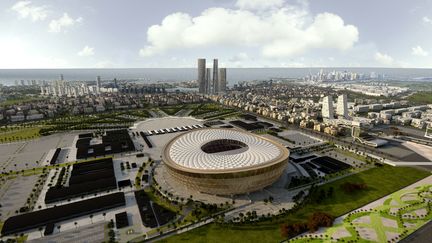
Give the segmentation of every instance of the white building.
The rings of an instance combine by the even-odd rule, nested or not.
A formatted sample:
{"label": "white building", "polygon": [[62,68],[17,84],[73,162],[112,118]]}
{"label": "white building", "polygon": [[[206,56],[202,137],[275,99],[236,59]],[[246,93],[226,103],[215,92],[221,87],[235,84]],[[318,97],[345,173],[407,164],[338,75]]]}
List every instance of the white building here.
{"label": "white building", "polygon": [[333,119],[334,117],[333,99],[332,96],[327,96],[323,98],[322,109],[322,117],[325,118]]}
{"label": "white building", "polygon": [[101,90],[101,77],[99,76],[97,76],[96,85],[96,90],[97,94],[100,94]]}
{"label": "white building", "polygon": [[343,94],[338,97],[337,106],[337,115],[344,117],[342,118],[347,118],[348,116],[348,108],[347,95],[345,94]]}

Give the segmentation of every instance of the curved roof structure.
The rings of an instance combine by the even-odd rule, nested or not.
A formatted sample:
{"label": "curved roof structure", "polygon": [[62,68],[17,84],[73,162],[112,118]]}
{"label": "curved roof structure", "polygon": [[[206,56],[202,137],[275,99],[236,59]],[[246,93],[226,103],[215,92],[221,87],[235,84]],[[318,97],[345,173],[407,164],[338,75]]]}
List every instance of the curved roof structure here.
{"label": "curved roof structure", "polygon": [[209,172],[235,171],[255,167],[267,166],[279,160],[283,157],[287,157],[287,151],[283,146],[268,139],[249,133],[231,129],[211,129],[209,128],[196,130],[183,134],[173,139],[166,147],[164,153],[165,161],[176,167],[187,170]]}

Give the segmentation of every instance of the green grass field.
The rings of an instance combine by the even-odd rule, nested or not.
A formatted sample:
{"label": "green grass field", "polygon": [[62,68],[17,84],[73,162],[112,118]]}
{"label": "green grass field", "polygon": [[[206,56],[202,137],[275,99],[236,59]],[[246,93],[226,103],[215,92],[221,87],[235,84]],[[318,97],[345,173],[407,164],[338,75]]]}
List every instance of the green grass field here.
{"label": "green grass field", "polygon": [[[326,189],[330,187],[334,187],[334,195],[330,198],[324,200],[319,204],[313,203],[306,205],[294,213],[274,220],[253,224],[233,226],[225,225],[212,224],[178,235],[162,240],[162,242],[279,242],[284,239],[281,237],[279,227],[283,223],[305,222],[312,213],[318,211],[326,212],[337,217],[349,212],[366,204],[394,192],[419,180],[431,174],[414,168],[400,167],[382,166],[384,167],[374,168],[324,185],[319,188]],[[368,189],[352,194],[346,194],[340,190],[340,185],[346,182],[367,183]]]}
{"label": "green grass field", "polygon": [[0,143],[12,142],[22,140],[31,139],[39,137],[41,135],[39,134],[40,128],[35,127],[37,128],[24,128],[16,130],[12,130],[3,132],[0,133]]}
{"label": "green grass field", "polygon": [[4,101],[0,102],[0,106],[6,106],[15,105],[19,104],[26,103],[43,100],[45,98],[39,97],[32,97],[25,96],[18,98],[8,99]]}
{"label": "green grass field", "polygon": [[185,107],[184,105],[179,105],[175,106],[161,107],[160,110],[161,110],[167,114],[167,115],[174,116],[174,115]]}
{"label": "green grass field", "polygon": [[432,92],[418,92],[408,97],[408,100],[416,104],[431,104],[432,102]]}

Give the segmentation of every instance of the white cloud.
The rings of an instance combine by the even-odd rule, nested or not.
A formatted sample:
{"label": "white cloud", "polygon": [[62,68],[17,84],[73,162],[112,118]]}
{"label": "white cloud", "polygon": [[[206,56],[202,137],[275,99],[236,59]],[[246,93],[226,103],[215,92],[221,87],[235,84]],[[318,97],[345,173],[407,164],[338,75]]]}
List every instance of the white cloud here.
{"label": "white cloud", "polygon": [[243,52],[242,52],[238,53],[238,54],[234,56],[229,59],[230,62],[238,62],[248,60],[249,58],[248,54]]}
{"label": "white cloud", "polygon": [[76,19],[71,18],[67,13],[64,13],[63,16],[58,19],[52,20],[49,24],[49,31],[52,32],[56,33],[64,31],[67,31],[64,29],[66,29],[82,22],[83,20],[84,19],[80,17]]}
{"label": "white cloud", "polygon": [[250,63],[251,59],[248,54],[244,52],[241,52],[237,54],[236,55],[229,58],[227,63],[222,64],[221,62],[220,65],[221,66],[228,66],[241,68],[242,66],[243,68],[246,63]]}
{"label": "white cloud", "polygon": [[421,47],[422,46],[417,45],[417,46],[412,48],[412,55],[417,56],[419,56],[424,57],[429,55],[430,54]]}
{"label": "white cloud", "polygon": [[281,7],[276,9],[269,9],[264,12],[241,9],[209,8],[196,17],[192,17],[188,14],[179,12],[171,14],[165,17],[161,24],[151,26],[147,31],[147,45],[139,51],[141,56],[150,56],[163,53],[168,50],[173,49],[220,46],[224,48],[231,47],[247,47],[258,48],[263,56],[271,58],[293,57],[315,49],[328,49],[345,50],[351,48],[358,39],[358,29],[354,26],[345,24],[340,16],[330,13],[323,13],[313,16],[305,7],[293,6],[285,4]]}
{"label": "white cloud", "polygon": [[425,16],[422,18],[422,20],[424,23],[428,23],[428,24],[432,23],[432,21],[429,17]]}
{"label": "white cloud", "polygon": [[238,0],[235,5],[239,8],[241,9],[256,10],[263,10],[271,8],[281,7],[284,3],[284,0]]}
{"label": "white cloud", "polygon": [[94,49],[93,47],[85,46],[82,50],[77,53],[78,56],[88,57],[89,56],[93,56],[95,54]]}
{"label": "white cloud", "polygon": [[63,68],[68,67],[68,63],[66,60],[52,56],[45,50],[33,49],[33,43],[25,39],[14,37],[0,37],[0,56],[5,58],[0,58],[0,69],[28,68]]}
{"label": "white cloud", "polygon": [[376,61],[380,63],[381,64],[388,66],[392,65],[394,61],[392,57],[386,54],[380,53],[381,52],[376,52],[374,57]]}
{"label": "white cloud", "polygon": [[26,19],[24,18],[29,18],[33,21],[44,20],[47,16],[49,11],[48,10],[46,6],[34,6],[31,1],[17,1],[10,9],[16,12],[17,12],[20,17]]}

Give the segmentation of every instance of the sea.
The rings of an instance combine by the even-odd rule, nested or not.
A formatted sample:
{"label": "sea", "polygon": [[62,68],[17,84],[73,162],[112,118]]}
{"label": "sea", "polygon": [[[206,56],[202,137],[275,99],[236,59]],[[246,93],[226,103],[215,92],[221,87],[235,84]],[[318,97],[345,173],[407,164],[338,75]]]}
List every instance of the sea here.
{"label": "sea", "polygon": [[[64,79],[70,81],[95,81],[97,76],[101,76],[102,80],[111,80],[115,78],[119,80],[127,80],[146,83],[167,82],[176,82],[196,80],[197,76],[197,68],[124,68],[122,69],[0,69],[0,83],[7,86],[15,84],[15,81],[26,80],[58,80],[62,74]],[[368,75],[372,74],[394,80],[407,81],[427,81],[432,82],[432,69],[393,68],[343,68],[340,67],[336,68],[227,68],[227,79],[229,85],[233,85],[241,81],[267,80],[274,79],[294,79],[301,78],[309,74],[317,74],[321,69],[326,72],[337,71],[341,71],[354,72]]]}

